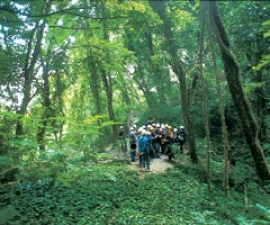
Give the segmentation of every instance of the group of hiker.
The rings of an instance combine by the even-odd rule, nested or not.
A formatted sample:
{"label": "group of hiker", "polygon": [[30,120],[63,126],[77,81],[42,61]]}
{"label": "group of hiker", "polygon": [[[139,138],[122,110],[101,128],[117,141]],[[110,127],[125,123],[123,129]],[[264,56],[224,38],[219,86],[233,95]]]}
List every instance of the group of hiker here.
{"label": "group of hiker", "polygon": [[128,148],[130,152],[131,161],[135,162],[137,157],[139,160],[139,165],[143,168],[148,172],[150,171],[150,165],[154,158],[160,158],[160,154],[164,154],[168,155],[168,160],[173,162],[173,158],[175,149],[183,154],[183,146],[186,142],[188,133],[182,125],[178,127],[173,127],[167,124],[151,123],[153,122],[149,119],[144,125],[138,128],[136,125],[132,125],[126,134],[124,126],[120,126],[119,138],[121,141],[121,145],[122,151],[127,152]]}

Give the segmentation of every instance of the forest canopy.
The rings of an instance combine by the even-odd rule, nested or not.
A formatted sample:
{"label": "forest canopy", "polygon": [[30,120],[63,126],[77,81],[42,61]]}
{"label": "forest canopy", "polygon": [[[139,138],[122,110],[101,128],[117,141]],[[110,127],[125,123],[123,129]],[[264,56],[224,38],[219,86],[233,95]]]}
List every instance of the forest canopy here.
{"label": "forest canopy", "polygon": [[[188,132],[187,147],[191,164],[203,164],[205,179],[210,189],[212,181],[218,180],[227,197],[231,182],[244,184],[251,180],[261,185],[263,190],[269,193],[270,185],[269,161],[270,157],[270,78],[269,73],[270,59],[269,54],[270,38],[270,6],[267,1],[155,1],[85,0],[81,1],[73,0],[16,1],[4,0],[0,2],[0,177],[3,187],[18,185],[25,181],[34,182],[51,178],[50,187],[58,182],[70,187],[70,183],[77,181],[101,161],[109,158],[108,151],[119,150],[118,132],[121,125],[127,130],[134,124],[141,126],[151,117],[160,123],[169,124],[174,127],[185,126]],[[223,174],[220,181],[216,173]]]}

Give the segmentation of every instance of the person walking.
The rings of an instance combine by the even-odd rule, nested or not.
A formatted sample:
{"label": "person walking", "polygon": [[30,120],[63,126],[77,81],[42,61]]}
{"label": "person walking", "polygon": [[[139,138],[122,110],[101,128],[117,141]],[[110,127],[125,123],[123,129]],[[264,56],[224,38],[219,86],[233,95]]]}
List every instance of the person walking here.
{"label": "person walking", "polygon": [[150,131],[146,131],[145,134],[146,135],[144,139],[144,148],[143,161],[143,165],[145,169],[146,172],[151,172],[150,167],[150,153],[152,142],[151,132]]}
{"label": "person walking", "polygon": [[153,132],[154,136],[153,142],[154,154],[155,158],[160,158],[160,150],[162,142],[162,134],[161,129],[159,124],[156,124],[156,126]]}
{"label": "person walking", "polygon": [[126,139],[125,140],[126,136],[126,133],[124,127],[125,126],[120,126],[119,129],[118,137],[119,139],[121,151],[126,155],[127,150]]}
{"label": "person walking", "polygon": [[130,153],[131,161],[134,162],[135,162],[136,153],[137,145],[137,136],[136,136],[134,127],[130,127],[130,131],[128,135],[129,139],[130,149]]}
{"label": "person walking", "polygon": [[180,126],[180,128],[178,132],[178,135],[180,147],[180,152],[183,153],[183,146],[185,143],[186,142],[188,133],[187,132],[184,127],[185,126]]}

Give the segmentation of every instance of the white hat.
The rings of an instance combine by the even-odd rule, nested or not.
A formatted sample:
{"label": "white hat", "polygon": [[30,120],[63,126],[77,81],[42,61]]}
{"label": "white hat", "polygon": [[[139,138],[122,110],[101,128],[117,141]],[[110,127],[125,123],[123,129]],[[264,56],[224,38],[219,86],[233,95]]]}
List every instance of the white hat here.
{"label": "white hat", "polygon": [[146,135],[151,135],[151,132],[147,131],[146,130]]}
{"label": "white hat", "polygon": [[138,133],[141,134],[142,134],[143,128],[141,126],[138,130]]}
{"label": "white hat", "polygon": [[180,129],[184,129],[184,126],[180,126]]}
{"label": "white hat", "polygon": [[134,127],[130,127],[130,131],[134,131]]}

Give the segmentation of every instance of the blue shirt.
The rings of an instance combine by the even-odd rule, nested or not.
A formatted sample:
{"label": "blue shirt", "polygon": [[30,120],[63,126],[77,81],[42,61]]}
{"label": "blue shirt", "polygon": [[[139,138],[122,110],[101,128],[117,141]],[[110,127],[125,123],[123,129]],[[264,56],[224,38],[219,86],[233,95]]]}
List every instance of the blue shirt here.
{"label": "blue shirt", "polygon": [[145,152],[146,146],[146,136],[140,136],[138,140],[138,152],[140,153]]}

